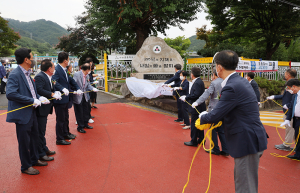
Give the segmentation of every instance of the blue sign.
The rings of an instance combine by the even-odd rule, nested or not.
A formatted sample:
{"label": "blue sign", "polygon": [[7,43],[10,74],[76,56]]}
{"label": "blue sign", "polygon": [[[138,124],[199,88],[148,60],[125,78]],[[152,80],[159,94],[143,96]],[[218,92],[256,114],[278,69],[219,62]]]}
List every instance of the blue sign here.
{"label": "blue sign", "polygon": [[251,71],[257,70],[256,69],[256,62],[255,61],[251,61]]}

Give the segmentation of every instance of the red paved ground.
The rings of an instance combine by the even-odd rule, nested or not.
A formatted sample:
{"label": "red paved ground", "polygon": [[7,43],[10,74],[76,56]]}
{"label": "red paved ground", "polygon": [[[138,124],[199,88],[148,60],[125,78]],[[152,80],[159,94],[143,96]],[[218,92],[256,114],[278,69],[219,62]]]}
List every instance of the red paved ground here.
{"label": "red paved ground", "polygon": [[[5,123],[6,116],[0,116],[1,129],[0,136],[0,192],[8,193],[13,192],[105,192],[113,193],[117,192],[128,193],[142,192],[151,193],[155,192],[172,193],[181,192],[183,187],[186,182],[189,166],[196,148],[184,146],[182,142],[190,140],[190,130],[182,130],[172,117],[136,108],[126,104],[117,103],[97,105],[99,109],[93,109],[92,113],[95,117],[94,129],[88,130],[86,134],[76,132],[75,118],[72,110],[70,114],[70,131],[78,136],[70,146],[55,146],[55,115],[50,116],[46,136],[49,148],[56,151],[55,160],[45,167],[35,167],[40,170],[40,174],[36,176],[25,175],[20,172],[20,161],[18,156],[17,143],[14,124]],[[268,148],[261,159],[259,174],[259,192],[299,192],[300,168],[300,162],[282,158],[276,158],[270,155],[271,152],[286,153],[274,149],[274,144],[280,144],[275,128],[266,126],[266,130],[270,136]],[[233,167],[233,157],[213,156],[213,168],[210,192],[234,192]],[[209,155],[201,149],[193,165],[189,184],[185,193],[205,192],[208,182]],[[284,131],[280,130],[281,134],[284,135]]]}

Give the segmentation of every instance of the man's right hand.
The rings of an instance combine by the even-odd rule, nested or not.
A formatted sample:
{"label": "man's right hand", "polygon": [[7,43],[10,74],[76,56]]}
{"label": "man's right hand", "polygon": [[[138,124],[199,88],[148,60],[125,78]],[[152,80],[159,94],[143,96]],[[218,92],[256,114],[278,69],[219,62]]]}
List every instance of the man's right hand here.
{"label": "man's right hand", "polygon": [[35,108],[39,106],[41,106],[41,101],[37,99],[34,99],[34,101],[33,105]]}
{"label": "man's right hand", "polygon": [[61,91],[64,92],[65,96],[68,96],[69,94],[69,90],[65,88]]}
{"label": "man's right hand", "polygon": [[266,98],[269,100],[272,100],[276,97],[274,95],[272,95]]}
{"label": "man's right hand", "polygon": [[61,100],[62,99],[61,94],[61,92],[57,91],[55,91],[53,96],[51,96],[57,100]]}
{"label": "man's right hand", "polygon": [[286,125],[290,127],[291,127],[290,122],[289,120],[285,120],[280,126],[281,127],[286,126]]}
{"label": "man's right hand", "polygon": [[196,108],[194,107],[198,106],[198,104],[199,103],[195,102],[192,104],[192,108]]}

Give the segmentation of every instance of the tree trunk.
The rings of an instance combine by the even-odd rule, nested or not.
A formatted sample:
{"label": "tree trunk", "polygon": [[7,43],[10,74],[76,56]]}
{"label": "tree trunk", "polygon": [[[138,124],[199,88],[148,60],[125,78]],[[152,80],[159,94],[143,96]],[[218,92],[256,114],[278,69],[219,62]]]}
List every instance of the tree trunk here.
{"label": "tree trunk", "polygon": [[144,41],[149,35],[149,31],[150,31],[147,27],[143,26],[139,27],[138,26],[135,30],[137,43],[136,41],[136,52],[138,52],[140,48],[141,48]]}
{"label": "tree trunk", "polygon": [[278,48],[280,44],[280,41],[278,41],[273,48],[273,43],[267,43],[266,54],[266,60],[271,60],[271,58],[274,53]]}

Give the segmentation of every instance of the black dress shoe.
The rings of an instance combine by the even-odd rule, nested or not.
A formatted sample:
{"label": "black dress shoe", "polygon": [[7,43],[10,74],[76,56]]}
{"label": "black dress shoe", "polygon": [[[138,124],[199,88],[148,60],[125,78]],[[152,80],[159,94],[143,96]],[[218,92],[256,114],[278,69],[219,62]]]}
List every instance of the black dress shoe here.
{"label": "black dress shoe", "polygon": [[47,156],[52,155],[56,154],[56,152],[54,151],[50,151],[50,149],[47,153],[46,151],[46,155],[49,155]]}
{"label": "black dress shoe", "polygon": [[81,133],[85,133],[87,132],[83,129],[79,129],[81,130],[79,130],[77,131]]}
{"label": "black dress shoe", "polygon": [[47,166],[48,164],[49,163],[38,160],[36,164],[33,165],[36,166]]}
{"label": "black dress shoe", "polygon": [[194,143],[190,141],[188,142],[184,142],[184,145],[197,147],[198,145],[199,144],[194,144]]}
{"label": "black dress shoe", "polygon": [[94,106],[91,107],[97,109],[99,108],[95,106]]}
{"label": "black dress shoe", "polygon": [[[211,150],[211,154],[218,155],[220,155],[220,152],[216,152],[212,150]],[[209,153],[210,151],[206,150],[205,152]]]}
{"label": "black dress shoe", "polygon": [[227,156],[229,156],[229,153],[227,153],[223,151],[222,152],[221,150],[220,155]]}
{"label": "black dress shoe", "polygon": [[174,120],[174,122],[183,122],[183,120],[177,119],[178,120]]}
{"label": "black dress shoe", "polygon": [[96,117],[92,116],[90,118],[92,119]]}
{"label": "black dress shoe", "polygon": [[292,159],[296,160],[300,160],[300,157],[296,157],[295,155],[289,155],[286,157]]}
{"label": "black dress shoe", "polygon": [[49,157],[46,155],[42,157],[38,160],[45,161],[53,161],[54,159],[54,157]]}
{"label": "black dress shoe", "polygon": [[93,129],[93,127],[88,125],[84,127],[87,129]]}
{"label": "black dress shoe", "polygon": [[71,133],[68,134],[74,138],[76,138],[76,135]]}
{"label": "black dress shoe", "polygon": [[69,134],[70,135],[68,135],[63,138],[68,139],[75,139],[75,137]]}
{"label": "black dress shoe", "polygon": [[64,140],[58,140],[57,142],[56,140],[56,145],[70,145],[71,143],[72,142],[68,142]]}

